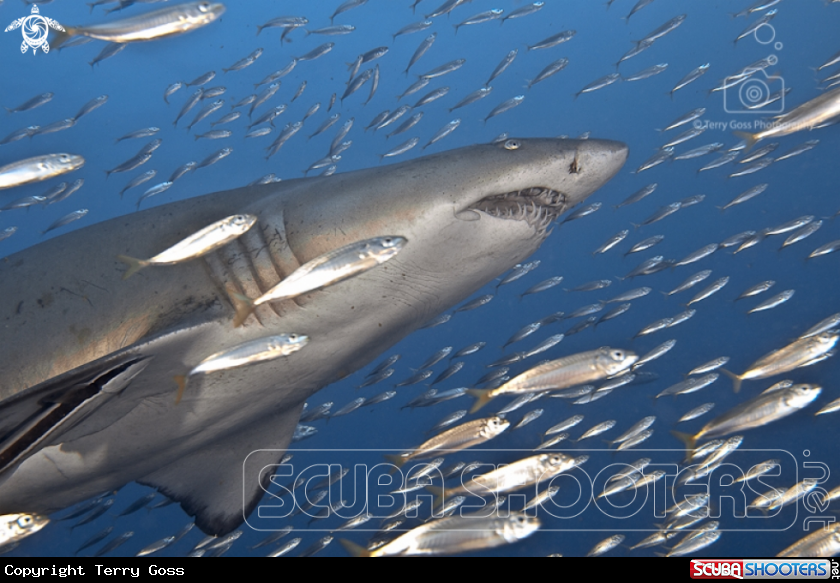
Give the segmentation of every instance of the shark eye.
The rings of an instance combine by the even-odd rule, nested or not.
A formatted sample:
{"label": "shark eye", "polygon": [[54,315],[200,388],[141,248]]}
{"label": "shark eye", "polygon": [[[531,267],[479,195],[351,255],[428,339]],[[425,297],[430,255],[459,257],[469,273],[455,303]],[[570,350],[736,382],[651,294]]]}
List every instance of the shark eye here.
{"label": "shark eye", "polygon": [[504,144],[504,148],[508,150],[516,150],[520,148],[521,144],[522,143],[518,140],[514,139],[508,139]]}

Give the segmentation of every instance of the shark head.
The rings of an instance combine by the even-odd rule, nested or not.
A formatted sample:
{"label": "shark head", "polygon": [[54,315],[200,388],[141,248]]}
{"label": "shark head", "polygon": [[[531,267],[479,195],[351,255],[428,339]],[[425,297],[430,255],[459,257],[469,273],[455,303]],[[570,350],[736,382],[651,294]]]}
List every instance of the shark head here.
{"label": "shark head", "polygon": [[[428,319],[460,300],[533,253],[551,232],[552,224],[563,213],[577,205],[612,178],[624,164],[628,150],[623,143],[601,140],[509,139],[498,143],[475,145],[403,163],[324,178],[324,195],[317,194],[317,186],[307,185],[305,191],[284,201],[285,225],[289,246],[302,263],[339,246],[378,235],[399,235],[409,239],[406,248],[382,271],[397,272],[414,294],[425,293],[421,317]],[[364,191],[363,200],[347,194],[359,192]]]}

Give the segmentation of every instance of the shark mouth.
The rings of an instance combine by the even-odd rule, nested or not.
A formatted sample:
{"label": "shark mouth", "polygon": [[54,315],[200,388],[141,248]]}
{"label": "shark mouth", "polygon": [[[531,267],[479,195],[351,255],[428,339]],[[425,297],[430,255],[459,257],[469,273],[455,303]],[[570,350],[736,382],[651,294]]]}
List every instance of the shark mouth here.
{"label": "shark mouth", "polygon": [[467,211],[478,211],[497,218],[524,221],[534,228],[538,235],[544,236],[548,228],[567,208],[566,195],[545,187],[532,187],[526,189],[487,197],[468,207]]}

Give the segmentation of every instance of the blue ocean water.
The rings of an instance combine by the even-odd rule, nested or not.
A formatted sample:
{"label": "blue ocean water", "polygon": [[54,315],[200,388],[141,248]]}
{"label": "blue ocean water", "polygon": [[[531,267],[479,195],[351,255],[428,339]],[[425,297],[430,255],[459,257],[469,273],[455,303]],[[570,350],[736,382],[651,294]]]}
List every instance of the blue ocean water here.
{"label": "blue ocean water", "polygon": [[[497,7],[510,12],[527,4],[518,0],[473,1],[435,19],[429,30],[392,39],[392,33],[437,8],[434,0],[420,2],[414,15],[408,0],[374,0],[336,17],[335,24],[353,24],[353,34],[326,37],[293,31],[281,46],[279,28],[256,33],[256,27],[279,15],[307,16],[310,30],[326,26],[339,2],[255,1],[230,4],[220,20],[184,36],[128,45],[122,52],[93,66],[89,65],[105,44],[100,41],[43,54],[21,54],[19,31],[0,34],[2,77],[0,104],[12,108],[40,93],[55,92],[49,104],[25,112],[0,115],[0,137],[31,124],[44,125],[73,115],[90,99],[107,94],[108,101],[67,130],[0,146],[0,165],[48,152],[80,153],[87,159],[84,168],[61,179],[0,192],[0,206],[24,196],[41,194],[60,180],[85,179],[84,187],[60,204],[0,212],[0,231],[16,225],[18,232],[0,243],[2,257],[68,231],[134,212],[139,195],[190,160],[200,161],[221,147],[233,147],[229,157],[180,179],[168,190],[143,202],[144,208],[243,185],[271,172],[293,179],[326,154],[332,137],[346,119],[356,118],[338,172],[379,165],[381,155],[412,136],[423,144],[448,121],[459,117],[463,124],[450,136],[421,152],[419,145],[395,161],[491,140],[503,132],[522,137],[590,136],[624,141],[632,152],[624,170],[587,201],[604,203],[596,213],[558,227],[532,259],[542,261],[537,269],[515,283],[495,289],[495,281],[475,295],[496,294],[485,307],[456,314],[447,324],[418,331],[383,355],[402,354],[393,377],[378,385],[355,392],[369,367],[313,396],[310,406],[333,400],[335,410],[359,395],[371,397],[402,380],[439,348],[486,341],[485,349],[464,358],[465,368],[435,388],[471,386],[501,354],[522,350],[571,327],[577,320],[551,324],[503,352],[500,347],[525,324],[645,285],[655,289],[619,318],[570,336],[541,356],[510,368],[515,375],[540,360],[609,345],[633,350],[640,355],[673,337],[676,347],[642,369],[659,375],[653,382],[623,387],[597,402],[576,407],[561,399],[544,398],[507,415],[514,423],[535,407],[545,412],[527,428],[508,432],[487,446],[522,452],[462,452],[448,460],[507,463],[530,454],[547,428],[576,413],[586,419],[569,433],[575,438],[604,419],[618,422],[603,438],[613,439],[645,415],[657,415],[654,435],[640,447],[672,451],[603,452],[601,438],[558,446],[563,453],[591,455],[582,468],[592,479],[606,465],[646,457],[673,464],[681,459],[682,444],[668,433],[682,414],[703,402],[715,402],[714,412],[677,428],[688,433],[779,380],[749,381],[738,395],[725,377],[700,392],[674,398],[650,399],[695,367],[718,356],[732,357],[727,367],[741,372],[759,357],[788,343],[821,319],[837,311],[838,254],[805,261],[812,249],[840,237],[834,168],[840,140],[836,126],[782,138],[774,157],[810,139],[820,139],[817,148],[748,176],[727,179],[735,164],[698,174],[697,170],[738,142],[731,125],[769,117],[741,111],[739,95],[708,92],[724,78],[772,53],[779,62],[768,70],[770,92],[786,86],[785,112],[819,95],[821,79],[837,73],[837,66],[815,72],[835,51],[840,7],[817,0],[785,0],[768,26],[734,44],[735,38],[764,12],[736,19],[729,15],[751,5],[742,1],[657,0],[624,22],[632,1],[548,0],[540,12],[518,19],[451,28],[472,15]],[[812,463],[840,470],[835,445],[838,435],[832,415],[813,417],[814,411],[836,397],[836,358],[783,377],[824,386],[816,405],[769,426],[745,432],[744,449],[733,462],[743,466],[786,455],[782,475],[765,482],[785,489],[805,477],[821,477],[827,491],[840,483]],[[626,509],[585,508],[575,501],[576,486],[563,481],[556,500],[567,506],[563,519],[541,515],[544,527],[525,542],[481,552],[488,555],[582,555],[606,536],[625,533],[627,546],[641,540],[663,520],[626,494],[615,501]],[[396,398],[330,421],[315,421],[319,433],[292,448],[406,449],[423,442],[425,431],[449,412],[469,408],[468,396],[428,408],[400,409],[427,387],[400,387]],[[11,552],[15,555],[71,555],[84,540],[111,524],[114,536],[130,530],[136,534],[114,553],[132,555],[155,540],[174,533],[190,520],[177,505],[116,518],[116,513],[150,490],[131,483],[120,490],[111,511],[74,531],[58,520]],[[735,519],[732,506],[720,499],[722,538],[701,553],[711,556],[773,555],[802,537],[811,510],[800,504],[769,518]],[[326,41],[336,45],[318,60],[298,63],[275,96],[260,109],[288,103],[270,136],[244,140],[246,116],[225,126],[234,136],[219,140],[194,140],[268,74]],[[822,228],[805,241],[779,251],[783,238],[776,235],[736,255],[723,249],[697,263],[630,280],[618,280],[644,259],[658,254],[677,260],[697,249],[743,231],[775,226],[803,215],[824,219]],[[631,173],[685,127],[661,134],[657,129],[699,106],[707,109],[700,121],[718,127],[676,148],[678,154],[711,142],[723,142],[726,149],[696,160],[668,162],[638,174]],[[225,107],[185,132],[197,109],[171,125],[193,88],[180,89],[165,104],[162,93],[171,82],[192,80],[211,69],[218,75],[204,87],[225,86]],[[659,63],[669,63],[666,72],[646,80],[619,83],[574,98],[585,85],[616,70],[615,63],[644,36],[681,13],[686,22],[618,69],[627,76]],[[406,134],[392,137],[361,131],[380,111],[413,102],[430,90],[450,86],[447,96],[422,108],[424,119]],[[343,94],[354,57],[380,45],[391,49],[379,62],[382,76],[378,91],[366,106],[369,85],[326,112],[331,93]],[[101,9],[63,0],[40,5],[41,13],[65,24],[84,24],[125,17],[159,7],[137,4],[105,18]],[[696,315],[676,328],[632,339],[646,324],[681,312],[693,294],[724,275],[731,279],[723,291],[695,305]],[[155,125],[163,142],[150,161],[133,172],[105,175],[151,139],[114,141],[125,133]],[[447,109],[483,85],[501,59],[512,49],[520,50],[513,64],[494,81],[490,97],[451,113]],[[397,103],[397,97],[422,73],[459,57],[467,64]],[[298,120],[318,101],[322,107],[277,154],[266,161],[264,150],[285,124]],[[333,517],[307,528],[308,516],[289,520],[302,539],[295,555],[342,522]],[[655,224],[634,228],[662,206],[701,193],[706,199]],[[747,310],[773,294],[794,288],[794,298],[773,310],[747,315]],[[713,270],[709,279],[690,291],[668,297],[662,295],[702,268]],[[227,555],[260,554],[248,548],[267,535],[247,527]],[[566,69],[527,90],[527,81],[560,56],[570,59]],[[572,41],[547,49],[529,51],[526,47],[564,30],[578,31]],[[723,212],[716,208],[761,182],[770,185],[760,196]],[[438,40],[407,76],[403,72],[420,41],[435,31]],[[61,216],[84,207],[90,212],[81,220],[43,236],[39,233]],[[0,21],[8,23],[29,13],[29,6],[10,1],[0,4]],[[732,302],[744,289],[764,280],[776,280],[773,290],[756,298]],[[669,92],[691,69],[710,62],[708,74],[669,97]],[[521,106],[483,123],[491,108],[520,93],[526,96]],[[157,177],[120,198],[119,190],[135,175],[154,167]],[[195,530],[160,555],[183,556],[203,535]],[[614,210],[628,195],[655,181],[659,188],[640,203]],[[622,257],[632,244],[652,235],[664,235],[664,241],[646,252]],[[518,298],[531,285],[560,274],[565,282],[549,291]],[[602,256],[591,253],[621,229],[631,229],[627,240]],[[572,293],[563,290],[597,279],[613,280],[606,290]],[[253,65],[239,71],[221,72],[259,47],[265,51]],[[342,114],[338,125],[310,140],[306,138],[334,111]],[[329,460],[347,466],[382,458],[346,453]],[[294,463],[314,463],[317,454],[298,451]],[[618,548],[611,554],[648,555],[653,551]],[[335,541],[319,554],[347,554]],[[347,536],[361,545],[371,532]],[[294,102],[289,102],[304,81],[307,88]],[[447,366],[447,359],[435,366],[435,376]]]}

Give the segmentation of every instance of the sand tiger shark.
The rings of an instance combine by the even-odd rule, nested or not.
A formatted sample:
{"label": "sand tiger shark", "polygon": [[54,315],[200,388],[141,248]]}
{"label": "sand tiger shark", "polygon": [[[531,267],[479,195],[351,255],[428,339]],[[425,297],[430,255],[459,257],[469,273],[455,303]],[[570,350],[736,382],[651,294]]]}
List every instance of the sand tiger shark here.
{"label": "sand tiger shark", "polygon": [[[305,401],[320,389],[363,367],[399,340],[531,255],[547,237],[556,219],[610,180],[624,164],[628,151],[624,144],[605,140],[511,139],[499,143],[475,145],[391,165],[323,177],[298,179],[204,195],[102,222],[49,240],[0,261],[0,514],[17,512],[50,513],[132,481],[148,485],[180,503],[205,533],[222,535],[238,527],[259,502],[269,477],[258,470],[276,463],[289,444]],[[230,289],[254,299],[309,260],[352,242],[384,235],[404,236],[409,241],[397,257],[357,277],[294,299],[260,305],[242,327],[234,327]],[[116,256],[150,257],[213,222],[236,213],[255,214],[258,222],[246,234],[207,256],[177,265],[151,267],[123,282],[125,267]],[[306,334],[309,344],[284,358],[192,377],[180,403],[176,404],[174,375],[186,374],[207,356],[256,338],[283,333]]]}

